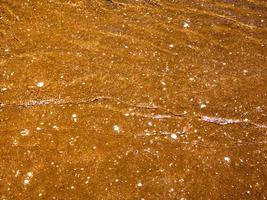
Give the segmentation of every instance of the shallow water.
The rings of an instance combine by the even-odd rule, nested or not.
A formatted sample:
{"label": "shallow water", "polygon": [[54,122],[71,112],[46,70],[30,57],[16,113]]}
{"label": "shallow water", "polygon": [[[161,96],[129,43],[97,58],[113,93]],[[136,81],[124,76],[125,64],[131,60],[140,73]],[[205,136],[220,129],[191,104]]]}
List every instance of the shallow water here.
{"label": "shallow water", "polygon": [[267,2],[262,0],[226,1],[138,0],[133,1],[111,0],[100,0],[62,1],[58,0],[36,1],[0,0],[0,186],[1,199],[172,199],[188,200],[193,199],[266,199],[267,165],[267,115],[266,111],[267,99],[267,56]]}

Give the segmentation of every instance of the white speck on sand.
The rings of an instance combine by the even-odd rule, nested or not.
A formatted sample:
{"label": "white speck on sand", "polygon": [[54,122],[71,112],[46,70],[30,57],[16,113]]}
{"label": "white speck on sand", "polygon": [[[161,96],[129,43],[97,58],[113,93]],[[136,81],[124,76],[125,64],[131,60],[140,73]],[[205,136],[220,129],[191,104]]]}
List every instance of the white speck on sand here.
{"label": "white speck on sand", "polygon": [[183,183],[184,181],[184,179],[179,179],[179,181],[178,179],[179,183]]}
{"label": "white speck on sand", "polygon": [[30,182],[30,178],[34,177],[33,176],[33,172],[27,172],[26,176],[23,182],[25,184],[23,185],[28,185]]}
{"label": "white speck on sand", "polygon": [[28,177],[32,177],[33,176],[33,172],[28,172],[27,175]]}
{"label": "white speck on sand", "polygon": [[224,157],[224,161],[229,162],[231,161],[230,157]]}
{"label": "white speck on sand", "polygon": [[191,81],[195,81],[195,77],[190,77],[189,80]]}
{"label": "white speck on sand", "polygon": [[177,135],[174,133],[172,133],[171,136],[172,139],[176,140],[177,139]]}
{"label": "white speck on sand", "polygon": [[191,21],[187,20],[183,22],[183,27],[185,28],[189,28],[190,26],[190,22]]}
{"label": "white speck on sand", "polygon": [[24,185],[30,184],[28,183],[31,182],[27,179],[24,180]]}
{"label": "white speck on sand", "polygon": [[202,103],[200,105],[201,110],[202,108],[206,108],[207,107],[206,104]]}
{"label": "white speck on sand", "polygon": [[164,86],[166,86],[166,82],[162,80],[159,82]]}
{"label": "white speck on sand", "polygon": [[138,187],[142,187],[142,183],[140,181],[137,185]]}
{"label": "white speck on sand", "polygon": [[16,177],[18,177],[19,173],[20,175],[20,170],[17,170],[15,176]]}
{"label": "white speck on sand", "polygon": [[169,46],[170,48],[174,48],[174,44],[170,44]]}
{"label": "white speck on sand", "polygon": [[118,125],[114,125],[113,128],[113,130],[119,134],[120,132],[120,127]]}
{"label": "white speck on sand", "polygon": [[57,125],[53,125],[53,129],[59,130],[59,127]]}
{"label": "white speck on sand", "polygon": [[77,114],[73,113],[71,117],[72,121],[77,122],[78,121],[78,117]]}
{"label": "white speck on sand", "polygon": [[31,179],[33,175],[32,172],[28,172],[23,182],[24,185],[28,185],[30,182],[30,177]]}
{"label": "white speck on sand", "polygon": [[26,136],[29,135],[30,131],[27,129],[22,129],[20,132],[20,133],[22,136]]}
{"label": "white speck on sand", "polygon": [[2,93],[3,92],[7,90],[7,88],[3,87],[5,88],[1,88]]}
{"label": "white speck on sand", "polygon": [[37,87],[43,87],[44,86],[44,82],[38,82],[37,85]]}
{"label": "white speck on sand", "polygon": [[19,144],[18,140],[14,139],[13,143],[11,143],[15,146],[17,146]]}

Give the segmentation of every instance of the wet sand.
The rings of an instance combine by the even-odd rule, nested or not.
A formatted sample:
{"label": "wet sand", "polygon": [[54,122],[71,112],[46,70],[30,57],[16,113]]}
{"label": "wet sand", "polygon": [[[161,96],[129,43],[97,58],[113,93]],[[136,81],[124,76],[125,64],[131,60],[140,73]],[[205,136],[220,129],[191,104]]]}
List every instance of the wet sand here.
{"label": "wet sand", "polygon": [[168,0],[128,0],[64,1],[58,0],[38,1],[0,0],[0,193],[1,199],[55,199],[59,200],[72,199],[120,200],[127,199],[152,200],[177,199],[181,200],[202,199],[267,199],[267,193],[267,52],[267,2],[262,0],[226,1]]}

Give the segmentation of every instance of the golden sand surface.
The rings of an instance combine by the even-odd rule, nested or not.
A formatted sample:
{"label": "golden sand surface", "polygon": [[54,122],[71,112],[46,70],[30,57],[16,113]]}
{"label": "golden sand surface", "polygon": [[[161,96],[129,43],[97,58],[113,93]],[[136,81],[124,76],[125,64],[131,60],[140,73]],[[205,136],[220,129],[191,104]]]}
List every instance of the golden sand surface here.
{"label": "golden sand surface", "polygon": [[26,200],[33,199],[56,200],[177,200],[262,200],[267,198],[267,64],[267,2],[262,0],[68,0],[0,0],[0,200]]}

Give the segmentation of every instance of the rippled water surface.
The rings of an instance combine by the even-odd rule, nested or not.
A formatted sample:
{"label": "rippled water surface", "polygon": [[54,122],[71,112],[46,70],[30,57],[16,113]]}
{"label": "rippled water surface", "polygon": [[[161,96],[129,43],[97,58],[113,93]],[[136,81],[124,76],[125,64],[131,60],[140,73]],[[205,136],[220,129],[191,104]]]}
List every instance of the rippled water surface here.
{"label": "rippled water surface", "polygon": [[79,1],[43,0],[30,1],[22,0],[0,0],[0,198],[5,199],[65,199],[117,199],[161,200],[174,199],[182,200],[201,199],[267,199],[267,193],[267,65],[267,2],[263,0],[227,0],[223,1],[215,0],[83,0]]}

